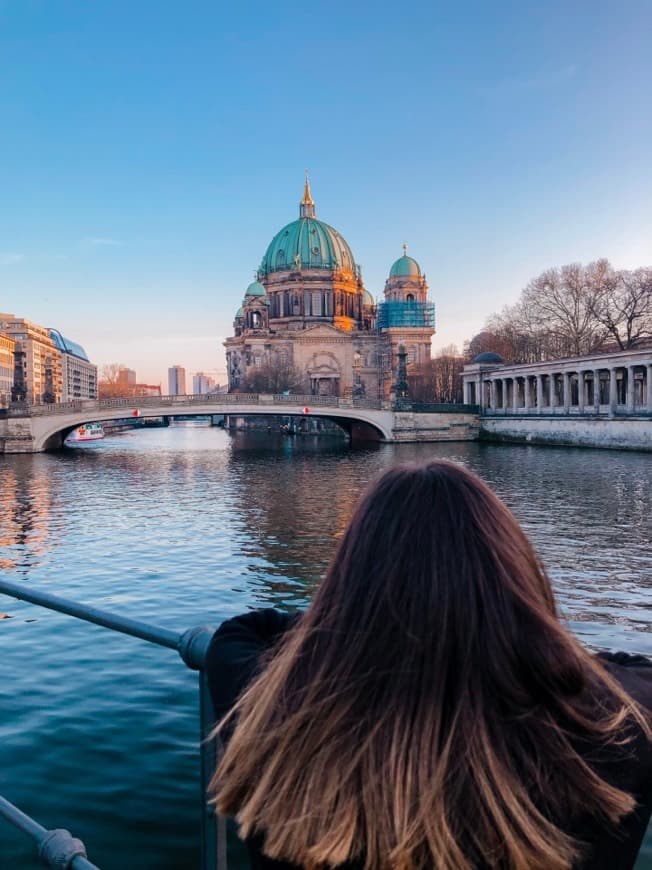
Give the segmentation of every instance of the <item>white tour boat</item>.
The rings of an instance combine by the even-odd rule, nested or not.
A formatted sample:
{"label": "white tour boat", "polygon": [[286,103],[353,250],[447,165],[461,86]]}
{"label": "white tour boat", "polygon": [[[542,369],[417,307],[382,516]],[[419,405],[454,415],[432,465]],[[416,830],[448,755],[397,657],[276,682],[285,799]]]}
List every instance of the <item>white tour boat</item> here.
{"label": "white tour boat", "polygon": [[105,434],[101,423],[88,423],[80,426],[73,430],[65,439],[67,444],[73,444],[99,440],[104,438]]}

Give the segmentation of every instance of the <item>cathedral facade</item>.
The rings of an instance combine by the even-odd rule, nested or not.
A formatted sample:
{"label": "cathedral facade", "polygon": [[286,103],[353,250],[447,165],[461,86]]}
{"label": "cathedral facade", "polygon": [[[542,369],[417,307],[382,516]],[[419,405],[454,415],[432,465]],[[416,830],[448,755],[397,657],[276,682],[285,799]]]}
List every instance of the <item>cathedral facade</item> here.
{"label": "cathedral facade", "polygon": [[281,229],[270,242],[253,283],[249,285],[234,321],[234,334],[225,341],[229,390],[242,392],[285,391],[322,396],[388,398],[396,381],[399,346],[404,346],[409,366],[429,361],[431,341],[435,331],[434,306],[427,298],[428,286],[419,264],[405,252],[392,266],[384,290],[384,300],[378,303],[364,286],[360,270],[346,241],[335,229],[318,219],[307,178],[298,219]]}

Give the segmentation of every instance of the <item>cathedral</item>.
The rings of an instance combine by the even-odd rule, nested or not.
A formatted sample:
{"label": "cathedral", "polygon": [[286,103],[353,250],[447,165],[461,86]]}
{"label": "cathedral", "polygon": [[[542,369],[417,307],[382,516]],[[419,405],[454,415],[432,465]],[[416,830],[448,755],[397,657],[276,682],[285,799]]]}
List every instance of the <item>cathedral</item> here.
{"label": "cathedral", "polygon": [[229,390],[242,392],[285,391],[322,396],[381,399],[390,397],[396,384],[399,348],[403,346],[408,366],[422,364],[430,360],[431,340],[435,331],[434,306],[428,299],[428,286],[418,262],[405,253],[392,264],[384,290],[384,300],[377,303],[364,285],[361,271],[347,242],[334,228],[318,219],[307,176],[298,219],[283,227],[270,242],[253,283],[249,285],[234,321],[234,334],[225,341]]}

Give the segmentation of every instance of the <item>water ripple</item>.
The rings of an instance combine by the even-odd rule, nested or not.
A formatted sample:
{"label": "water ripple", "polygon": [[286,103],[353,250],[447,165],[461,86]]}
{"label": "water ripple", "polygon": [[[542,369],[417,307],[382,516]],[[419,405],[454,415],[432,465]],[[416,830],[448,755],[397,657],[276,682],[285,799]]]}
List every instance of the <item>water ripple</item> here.
{"label": "water ripple", "polygon": [[[268,437],[240,435],[233,440],[219,429],[178,428],[133,433],[59,455],[0,457],[0,568],[12,579],[179,631],[195,624],[212,624],[249,606],[304,607],[323,572],[362,488],[384,467],[395,461],[441,456],[465,463],[494,487],[520,519],[549,569],[563,613],[573,629],[587,644],[652,654],[652,558],[651,554],[652,461],[644,454],[468,444],[390,445],[351,451],[339,444],[302,438],[273,443]],[[0,688],[0,792],[50,827],[67,826],[86,841],[90,856],[105,870],[133,867],[182,870],[198,865],[198,730],[196,676],[184,668],[176,654],[6,597],[0,607],[13,618],[0,621],[0,643],[4,672]],[[23,837],[2,826],[2,866],[38,867]]]}

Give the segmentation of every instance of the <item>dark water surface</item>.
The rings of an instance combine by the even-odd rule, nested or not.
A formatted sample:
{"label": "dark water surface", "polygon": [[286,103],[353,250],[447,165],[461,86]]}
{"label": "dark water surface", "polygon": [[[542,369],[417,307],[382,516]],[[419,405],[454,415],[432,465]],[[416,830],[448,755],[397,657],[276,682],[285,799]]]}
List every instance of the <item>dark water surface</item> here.
{"label": "dark water surface", "polygon": [[[470,444],[384,445],[367,450],[350,450],[338,441],[303,439],[276,441],[266,435],[229,436],[217,428],[177,428],[136,432],[53,455],[0,457],[0,568],[9,579],[181,631],[195,624],[213,624],[250,606],[294,607],[306,604],[361,489],[380,469],[395,461],[439,456],[461,461],[486,479],[510,505],[534,541],[553,578],[562,607],[574,631],[591,646],[652,654],[652,456],[640,453]],[[1,596],[0,609],[13,618],[0,621],[0,793],[49,827],[66,827],[86,842],[90,858],[104,870],[184,870],[198,867],[198,726],[196,678],[173,652]],[[0,868],[39,867],[28,840],[0,821]],[[652,868],[650,831],[638,867]]]}

